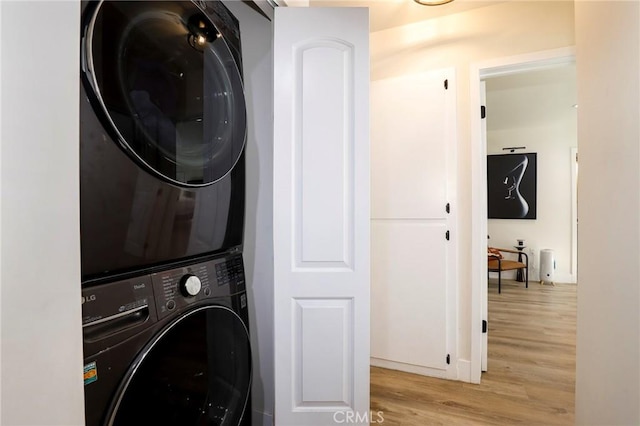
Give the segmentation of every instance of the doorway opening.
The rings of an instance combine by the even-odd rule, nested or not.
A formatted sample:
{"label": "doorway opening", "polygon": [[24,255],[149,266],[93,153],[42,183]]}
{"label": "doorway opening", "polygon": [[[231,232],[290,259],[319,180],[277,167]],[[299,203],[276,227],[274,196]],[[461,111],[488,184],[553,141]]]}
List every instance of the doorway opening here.
{"label": "doorway opening", "polygon": [[[564,48],[548,51],[498,59],[475,64],[471,68],[472,154],[472,286],[471,315],[472,320],[471,365],[471,382],[480,383],[481,373],[486,367],[487,341],[487,334],[483,332],[483,326],[488,319],[488,277],[486,267],[486,256],[487,236],[490,235],[487,214],[487,154],[499,148],[524,145],[512,141],[504,146],[491,148],[484,136],[482,119],[479,113],[481,106],[481,87],[483,81],[504,77],[506,82],[517,80],[518,76],[528,73],[538,73],[574,63],[575,54],[572,48]],[[525,239],[519,232],[507,228],[500,238],[505,238],[504,242],[514,246],[517,239]],[[570,163],[566,161],[571,147],[567,147],[567,152],[565,158],[567,186],[571,185]],[[504,138],[513,137],[513,129],[501,131],[500,137]],[[537,250],[544,247],[532,247],[534,255],[530,265],[534,266],[537,261]],[[573,227],[567,222],[567,234],[573,234]],[[575,265],[571,264],[569,275],[575,275]],[[532,147],[539,141],[533,140],[524,144]],[[569,259],[574,258],[570,252],[574,246],[569,242]],[[527,115],[516,118],[526,123]],[[572,209],[569,204],[569,223]],[[546,246],[546,241],[536,243]],[[574,199],[569,189],[569,198]],[[506,239],[511,231],[512,238]],[[491,235],[493,246],[495,240]],[[544,110],[544,105],[538,108]],[[521,220],[513,222],[525,222]]]}

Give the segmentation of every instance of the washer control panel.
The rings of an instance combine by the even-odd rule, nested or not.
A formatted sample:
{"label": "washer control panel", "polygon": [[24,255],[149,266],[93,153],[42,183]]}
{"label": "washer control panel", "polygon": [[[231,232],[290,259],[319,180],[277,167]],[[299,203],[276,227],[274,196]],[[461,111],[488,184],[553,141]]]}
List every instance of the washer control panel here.
{"label": "washer control panel", "polygon": [[192,304],[207,298],[228,296],[245,289],[242,256],[238,254],[188,266],[155,273],[151,275],[155,295],[158,318],[161,319]]}
{"label": "washer control panel", "polygon": [[241,284],[244,290],[244,273],[242,260],[242,256],[234,256],[234,257],[226,259],[226,261],[217,263],[215,265],[216,280],[219,286],[236,283],[236,285]]}
{"label": "washer control panel", "polygon": [[[219,297],[229,297],[245,290],[243,265],[241,252],[186,266],[103,284],[84,287],[82,291],[82,317],[85,354],[93,354],[115,341],[121,341],[160,320],[203,300]],[[242,293],[241,298],[242,307],[246,306],[246,296]]]}

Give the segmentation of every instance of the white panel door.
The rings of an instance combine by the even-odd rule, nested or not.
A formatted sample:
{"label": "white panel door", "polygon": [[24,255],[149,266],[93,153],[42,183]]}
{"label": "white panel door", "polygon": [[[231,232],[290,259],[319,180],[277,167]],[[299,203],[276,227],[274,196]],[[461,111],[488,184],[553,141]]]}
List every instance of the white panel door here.
{"label": "white panel door", "polygon": [[274,217],[275,331],[275,420],[278,425],[326,425],[349,419],[358,424],[368,424],[369,398],[369,296],[370,267],[369,252],[369,83],[368,10],[363,8],[276,8],[274,24],[274,81],[275,99],[274,124]]}
{"label": "white panel door", "polygon": [[455,171],[453,167],[455,152],[455,108],[454,73],[452,68],[374,81],[371,88],[372,110],[372,219],[371,223],[372,255],[372,364],[431,376],[456,378],[457,369],[452,367],[456,359],[455,328],[455,284],[456,280],[455,259]]}

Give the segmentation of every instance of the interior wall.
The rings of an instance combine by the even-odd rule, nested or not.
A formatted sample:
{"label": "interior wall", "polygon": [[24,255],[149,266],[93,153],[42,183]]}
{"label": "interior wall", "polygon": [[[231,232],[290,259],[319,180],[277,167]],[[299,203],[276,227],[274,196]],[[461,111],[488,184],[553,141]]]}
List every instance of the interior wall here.
{"label": "interior wall", "polygon": [[[496,77],[486,79],[487,131],[487,154],[509,154],[504,147],[525,146],[525,150],[517,150],[516,153],[537,153],[537,218],[533,220],[488,219],[489,245],[513,250],[517,239],[524,239],[529,259],[529,280],[539,280],[539,249],[553,249],[556,268],[554,275],[554,282],[576,282],[576,273],[571,270],[572,248],[572,185],[571,148],[577,146],[577,110],[574,106],[577,102],[575,64],[568,64],[563,66]],[[504,272],[502,277],[515,278],[515,271]]]}
{"label": "interior wall", "polygon": [[579,268],[576,376],[576,425],[640,425],[640,262],[640,123],[640,2],[606,1],[578,1],[576,5],[576,49],[578,92],[578,135],[580,142],[580,175],[578,197],[579,222],[578,261]]}
{"label": "interior wall", "polygon": [[1,378],[2,392],[0,424],[8,425],[84,425],[79,219],[79,40],[80,3],[76,1],[4,2],[0,4],[1,106],[2,115],[1,138],[2,159],[1,168],[2,218],[1,263]]}
{"label": "interior wall", "polygon": [[[462,213],[471,211],[471,125],[470,121],[469,72],[472,63],[497,58],[570,46],[574,44],[574,16],[573,2],[518,1],[501,3],[456,14],[377,32],[371,33],[371,76],[372,80],[455,66],[457,75],[458,157],[457,199],[451,205],[459,211],[459,238],[458,313],[459,335],[458,348],[459,360],[469,361],[471,356],[471,217]],[[373,116],[371,120],[382,119]],[[470,377],[460,377],[462,381]]]}
{"label": "interior wall", "polygon": [[238,19],[240,23],[244,71],[245,97],[247,104],[248,128],[246,150],[246,198],[244,256],[249,302],[250,330],[253,361],[252,405],[252,421],[254,425],[273,425],[274,390],[273,291],[274,286],[273,269],[273,151],[273,31],[271,21],[244,2],[226,1],[226,5]]}

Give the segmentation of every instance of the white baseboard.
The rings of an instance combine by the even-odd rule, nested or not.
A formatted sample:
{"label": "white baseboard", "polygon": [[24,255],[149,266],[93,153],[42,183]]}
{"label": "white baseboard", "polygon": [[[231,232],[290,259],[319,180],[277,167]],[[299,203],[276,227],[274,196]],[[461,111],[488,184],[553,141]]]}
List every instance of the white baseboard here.
{"label": "white baseboard", "polygon": [[372,366],[395,370],[432,377],[466,382],[471,383],[471,363],[469,360],[461,359],[457,362],[455,372],[451,369],[442,370],[421,366],[371,357],[370,362]]}
{"label": "white baseboard", "polygon": [[395,370],[426,376],[447,379],[447,370],[442,370],[421,366],[386,360],[373,357],[369,359],[372,366],[385,368]]}

